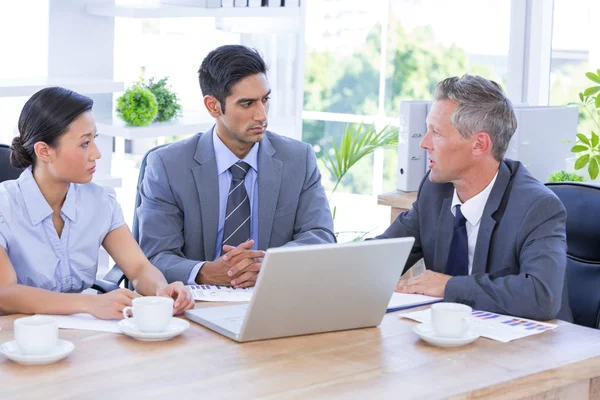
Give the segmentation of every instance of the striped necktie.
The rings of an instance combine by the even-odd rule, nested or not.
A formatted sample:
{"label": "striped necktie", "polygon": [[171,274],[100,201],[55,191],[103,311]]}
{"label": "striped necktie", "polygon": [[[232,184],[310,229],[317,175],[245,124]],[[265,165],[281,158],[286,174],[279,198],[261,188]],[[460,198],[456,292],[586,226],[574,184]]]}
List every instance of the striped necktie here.
{"label": "striped necktie", "polygon": [[229,168],[232,178],[227,200],[226,215],[224,226],[223,239],[223,245],[237,246],[245,242],[250,239],[250,203],[244,183],[245,177],[251,166],[243,161],[238,161]]}

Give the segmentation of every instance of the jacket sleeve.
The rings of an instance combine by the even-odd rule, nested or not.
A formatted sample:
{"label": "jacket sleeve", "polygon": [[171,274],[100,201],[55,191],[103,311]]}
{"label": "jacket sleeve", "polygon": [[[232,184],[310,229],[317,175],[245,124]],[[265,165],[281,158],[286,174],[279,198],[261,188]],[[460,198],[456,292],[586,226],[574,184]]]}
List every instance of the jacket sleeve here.
{"label": "jacket sleeve", "polygon": [[404,267],[403,274],[409,269],[418,261],[423,257],[422,247],[420,237],[419,203],[423,190],[424,183],[428,180],[428,175],[426,175],[420,184],[418,191],[417,198],[410,210],[405,211],[399,215],[389,227],[380,235],[374,238],[377,239],[382,239],[406,237],[414,237],[415,241],[410,254]]}
{"label": "jacket sleeve", "polygon": [[139,240],[141,248],[149,259],[164,275],[168,282],[181,281],[187,283],[191,272],[198,263],[205,260],[190,260],[184,257],[182,250],[184,245],[183,228],[184,220],[182,211],[177,204],[171,189],[163,161],[157,152],[153,152],[149,155],[142,185],[140,186],[141,204],[137,211],[140,235]]}
{"label": "jacket sleeve", "polygon": [[300,194],[294,225],[293,239],[283,246],[291,246],[312,244],[336,243],[336,238],[334,232],[333,221],[325,191],[321,183],[321,175],[318,168],[315,154],[311,146],[307,144],[306,167],[306,174]]}

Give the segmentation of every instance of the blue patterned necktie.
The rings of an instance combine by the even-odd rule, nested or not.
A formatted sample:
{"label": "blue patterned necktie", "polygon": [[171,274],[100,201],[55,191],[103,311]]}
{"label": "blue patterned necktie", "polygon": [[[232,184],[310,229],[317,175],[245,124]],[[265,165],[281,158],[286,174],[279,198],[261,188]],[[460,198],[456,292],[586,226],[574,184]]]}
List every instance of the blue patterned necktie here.
{"label": "blue patterned necktie", "polygon": [[245,242],[250,239],[250,203],[244,183],[245,177],[251,166],[243,161],[238,161],[229,168],[232,178],[228,196],[223,235],[223,245],[230,245],[235,247]]}
{"label": "blue patterned necktie", "polygon": [[461,206],[457,205],[455,209],[455,215],[454,230],[448,258],[446,266],[445,273],[452,276],[468,275],[468,266],[469,262],[468,255],[468,240],[466,226],[466,220],[461,211]]}

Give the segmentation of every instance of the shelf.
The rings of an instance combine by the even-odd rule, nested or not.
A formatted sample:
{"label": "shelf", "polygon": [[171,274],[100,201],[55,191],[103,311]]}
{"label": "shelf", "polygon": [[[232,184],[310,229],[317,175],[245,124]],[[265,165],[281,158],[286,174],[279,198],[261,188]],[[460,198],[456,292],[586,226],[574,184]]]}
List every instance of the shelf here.
{"label": "shelf", "polygon": [[208,113],[189,113],[175,120],[154,123],[148,126],[138,127],[128,126],[121,120],[115,116],[110,119],[106,119],[98,118],[96,125],[98,133],[103,135],[123,138],[128,139],[136,139],[151,138],[165,136],[173,136],[188,135],[206,131],[214,125],[214,120]]}
{"label": "shelf", "polygon": [[0,80],[0,97],[8,97],[29,96],[44,88],[52,86],[60,86],[83,94],[106,93],[120,92],[124,90],[124,83],[115,81],[110,79],[101,79],[66,77],[41,77],[37,78],[8,79]]}
{"label": "shelf", "polygon": [[144,5],[131,5],[89,4],[86,9],[88,14],[107,17],[146,18],[166,18],[211,17],[301,17],[301,7],[231,7],[211,8],[180,6],[160,4]]}
{"label": "shelf", "polygon": [[93,182],[100,185],[115,188],[120,187],[122,183],[122,178],[108,175],[96,176],[95,174],[92,179]]}

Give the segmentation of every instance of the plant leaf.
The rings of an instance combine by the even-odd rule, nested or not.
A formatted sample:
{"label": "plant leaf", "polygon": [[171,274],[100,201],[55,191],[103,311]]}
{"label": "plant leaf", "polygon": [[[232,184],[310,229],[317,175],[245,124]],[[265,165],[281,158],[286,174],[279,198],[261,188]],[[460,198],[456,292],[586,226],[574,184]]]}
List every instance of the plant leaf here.
{"label": "plant leaf", "polygon": [[593,86],[588,88],[583,92],[584,96],[590,96],[600,91],[600,86]]}
{"label": "plant leaf", "polygon": [[597,95],[595,102],[595,106],[596,108],[600,108],[600,94],[598,97]]}
{"label": "plant leaf", "polygon": [[574,145],[576,146],[572,147],[570,151],[574,153],[578,153],[580,152],[587,151],[588,149],[588,147],[581,145]]}
{"label": "plant leaf", "polygon": [[582,92],[579,92],[579,97],[581,102],[583,103],[584,101],[584,97]]}
{"label": "plant leaf", "polygon": [[588,173],[589,173],[591,179],[593,180],[597,177],[599,172],[599,168],[597,160],[594,158],[593,157],[590,161],[588,169]]}
{"label": "plant leaf", "polygon": [[591,144],[592,148],[596,148],[600,140],[599,136],[593,131],[591,133]]}
{"label": "plant leaf", "polygon": [[590,158],[591,157],[587,154],[583,156],[578,158],[575,163],[574,167],[577,171],[578,170],[584,167],[588,162]]}
{"label": "plant leaf", "polygon": [[591,144],[588,138],[584,135],[580,133],[579,132],[576,136],[581,142],[585,144],[589,147],[591,146]]}
{"label": "plant leaf", "polygon": [[600,76],[597,75],[592,72],[588,72],[586,73],[586,77],[587,77],[594,82],[600,84]]}

